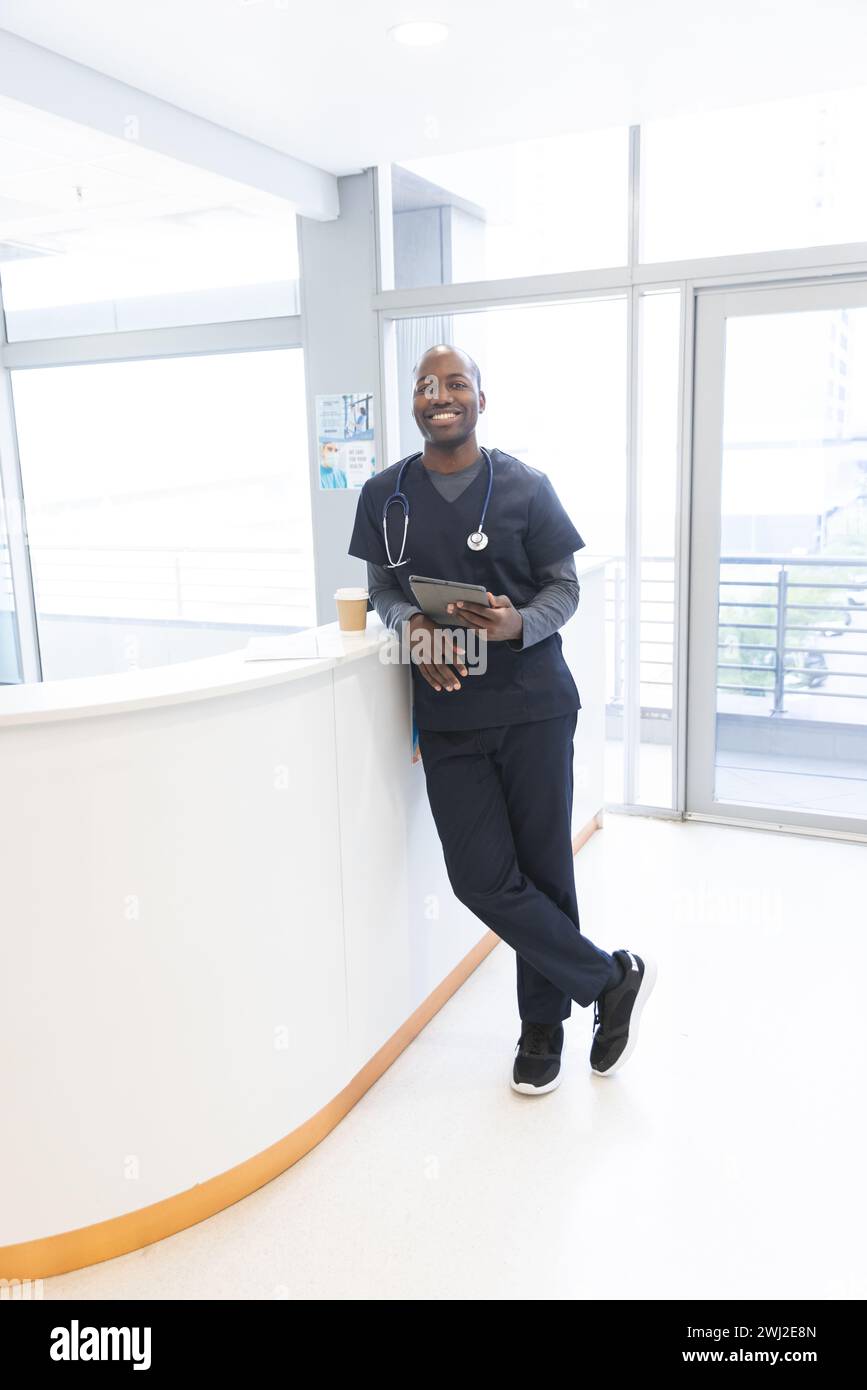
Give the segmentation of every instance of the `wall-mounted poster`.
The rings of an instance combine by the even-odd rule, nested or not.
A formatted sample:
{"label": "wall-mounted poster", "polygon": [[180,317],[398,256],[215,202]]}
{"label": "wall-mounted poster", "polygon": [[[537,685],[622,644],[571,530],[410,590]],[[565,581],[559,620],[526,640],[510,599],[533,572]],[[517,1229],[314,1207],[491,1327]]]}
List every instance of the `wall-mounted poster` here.
{"label": "wall-mounted poster", "polygon": [[368,478],[372,476],[375,468],[373,403],[372,393],[345,393],[316,396],[317,437],[319,456],[319,481],[321,489],[346,488],[360,489]]}

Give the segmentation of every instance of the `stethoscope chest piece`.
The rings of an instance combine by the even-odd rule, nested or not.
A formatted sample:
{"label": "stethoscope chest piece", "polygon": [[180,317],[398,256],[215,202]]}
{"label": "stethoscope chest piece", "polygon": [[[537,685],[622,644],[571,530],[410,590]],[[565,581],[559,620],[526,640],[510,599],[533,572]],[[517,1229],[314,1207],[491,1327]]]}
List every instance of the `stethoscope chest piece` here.
{"label": "stethoscope chest piece", "polygon": [[488,545],[488,538],[482,531],[477,531],[470,534],[467,541],[468,547],[474,551],[481,551]]}

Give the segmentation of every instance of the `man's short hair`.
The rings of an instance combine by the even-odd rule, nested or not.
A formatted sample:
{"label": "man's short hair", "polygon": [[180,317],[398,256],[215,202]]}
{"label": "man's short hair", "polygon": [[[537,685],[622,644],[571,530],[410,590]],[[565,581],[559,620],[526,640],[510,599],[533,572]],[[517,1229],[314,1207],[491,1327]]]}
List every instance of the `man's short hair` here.
{"label": "man's short hair", "polygon": [[471,356],[463,350],[449,344],[436,344],[424,351],[416,361],[413,371],[413,378],[416,379],[418,374],[418,367],[421,361],[436,347],[448,347],[450,351],[464,358],[469,365],[471,371],[475,378],[478,390],[481,390],[481,376],[479,366]]}

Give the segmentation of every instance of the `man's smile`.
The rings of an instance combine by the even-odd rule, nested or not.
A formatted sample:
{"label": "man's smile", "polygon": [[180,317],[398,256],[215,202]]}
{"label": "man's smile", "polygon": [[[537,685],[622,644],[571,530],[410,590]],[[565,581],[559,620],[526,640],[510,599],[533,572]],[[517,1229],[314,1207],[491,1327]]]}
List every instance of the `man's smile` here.
{"label": "man's smile", "polygon": [[448,423],[460,417],[462,411],[449,407],[443,407],[428,413],[425,418],[434,423]]}

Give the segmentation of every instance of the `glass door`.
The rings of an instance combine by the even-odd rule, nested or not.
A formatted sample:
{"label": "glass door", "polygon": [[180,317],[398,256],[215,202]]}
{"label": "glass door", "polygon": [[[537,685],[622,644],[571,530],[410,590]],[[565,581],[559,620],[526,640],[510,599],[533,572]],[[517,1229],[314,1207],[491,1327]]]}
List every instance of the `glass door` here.
{"label": "glass door", "polygon": [[687,741],[687,812],[867,836],[867,281],[701,292],[697,311],[693,449]]}

